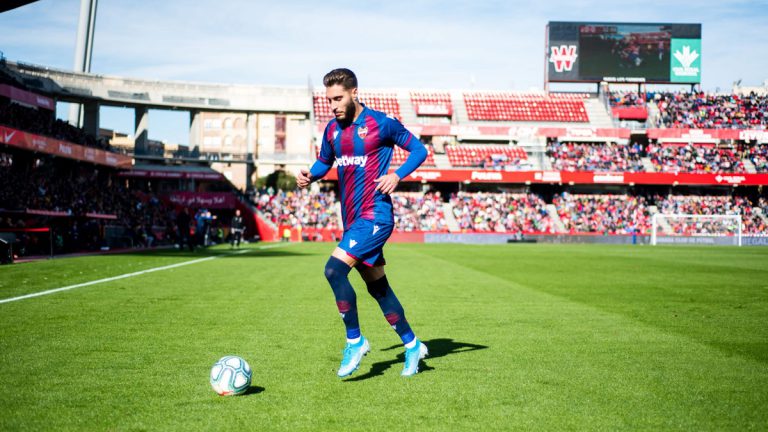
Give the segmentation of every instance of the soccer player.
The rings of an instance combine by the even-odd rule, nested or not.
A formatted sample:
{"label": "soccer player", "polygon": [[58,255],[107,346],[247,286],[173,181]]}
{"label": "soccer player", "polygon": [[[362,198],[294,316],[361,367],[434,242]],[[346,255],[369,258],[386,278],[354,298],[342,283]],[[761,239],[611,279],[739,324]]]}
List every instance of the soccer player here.
{"label": "soccer player", "polygon": [[[355,292],[347,276],[355,267],[366,284],[368,292],[378,303],[387,321],[400,337],[405,346],[405,364],[401,376],[412,376],[418,372],[419,361],[428,354],[427,347],[416,337],[407,320],[402,306],[389,284],[384,269],[383,247],[395,226],[390,194],[401,180],[417,169],[427,156],[426,147],[397,121],[381,112],[370,109],[358,101],[358,85],[356,75],[348,69],[335,69],[326,74],[323,81],[327,97],[335,117],[326,125],[318,158],[309,171],[301,170],[296,183],[301,189],[325,176],[335,161],[337,166],[344,233],[341,241],[332,253],[325,267],[325,275],[333,291],[338,309],[345,325],[347,341],[338,373],[338,377],[347,377],[357,369],[363,357],[370,349],[369,341],[362,335],[359,326]],[[395,144],[410,153],[404,164],[393,173],[388,173]]]}

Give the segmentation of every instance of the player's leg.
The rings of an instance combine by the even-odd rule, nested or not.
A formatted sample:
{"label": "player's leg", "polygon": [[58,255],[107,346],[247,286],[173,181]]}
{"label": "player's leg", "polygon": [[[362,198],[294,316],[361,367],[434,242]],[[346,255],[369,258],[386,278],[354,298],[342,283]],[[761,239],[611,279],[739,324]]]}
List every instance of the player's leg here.
{"label": "player's leg", "polygon": [[352,268],[357,264],[357,260],[349,255],[342,249],[337,247],[327,262],[325,268],[325,276],[332,288],[338,309],[345,326],[347,343],[344,350],[341,364],[337,373],[339,377],[344,377],[353,373],[358,367],[363,357],[370,349],[368,341],[361,334],[359,325],[355,292],[349,280],[348,276]]}
{"label": "player's leg", "polygon": [[357,269],[365,282],[369,293],[378,303],[387,321],[400,337],[406,349],[405,355],[406,359],[404,368],[402,372],[403,377],[417,374],[419,361],[428,355],[427,347],[416,337],[407,320],[402,305],[391,288],[386,276],[383,265],[367,266],[362,263],[357,265]]}

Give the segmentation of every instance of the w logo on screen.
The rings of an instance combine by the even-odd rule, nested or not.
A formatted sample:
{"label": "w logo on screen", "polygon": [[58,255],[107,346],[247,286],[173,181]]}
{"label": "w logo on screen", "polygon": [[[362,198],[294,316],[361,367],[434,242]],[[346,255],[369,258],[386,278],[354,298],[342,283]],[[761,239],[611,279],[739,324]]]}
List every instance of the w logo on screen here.
{"label": "w logo on screen", "polygon": [[577,49],[576,45],[561,45],[559,46],[554,46],[550,47],[551,53],[549,60],[550,62],[554,63],[556,72],[571,71],[577,57],[576,51]]}

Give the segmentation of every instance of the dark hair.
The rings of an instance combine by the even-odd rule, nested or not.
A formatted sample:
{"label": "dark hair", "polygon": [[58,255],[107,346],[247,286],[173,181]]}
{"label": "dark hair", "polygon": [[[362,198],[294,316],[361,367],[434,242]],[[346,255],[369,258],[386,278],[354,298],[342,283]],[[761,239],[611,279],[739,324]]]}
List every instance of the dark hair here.
{"label": "dark hair", "polygon": [[351,70],[344,68],[337,68],[327,73],[322,80],[325,87],[330,87],[337,84],[342,86],[345,90],[349,90],[353,88],[357,88],[358,84],[355,74]]}

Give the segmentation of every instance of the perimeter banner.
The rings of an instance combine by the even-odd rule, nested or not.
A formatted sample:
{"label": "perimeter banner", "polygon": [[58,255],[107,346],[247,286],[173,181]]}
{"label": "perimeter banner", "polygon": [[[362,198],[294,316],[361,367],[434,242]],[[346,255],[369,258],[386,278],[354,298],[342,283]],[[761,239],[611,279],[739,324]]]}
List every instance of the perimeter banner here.
{"label": "perimeter banner", "polygon": [[[615,184],[632,185],[637,184],[660,185],[768,185],[768,174],[726,173],[676,173],[589,172],[547,171],[512,171],[419,169],[402,181],[409,182],[451,182],[474,183],[551,184]],[[334,168],[326,175],[325,180],[338,180],[337,172]]]}
{"label": "perimeter banner", "polygon": [[76,144],[26,132],[4,126],[0,126],[0,142],[12,146],[19,148],[66,158],[84,161],[117,168],[129,168],[132,164],[132,158],[128,156]]}

